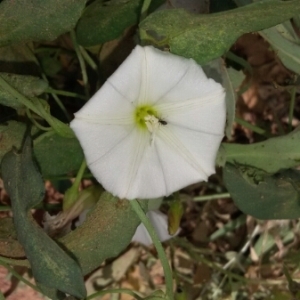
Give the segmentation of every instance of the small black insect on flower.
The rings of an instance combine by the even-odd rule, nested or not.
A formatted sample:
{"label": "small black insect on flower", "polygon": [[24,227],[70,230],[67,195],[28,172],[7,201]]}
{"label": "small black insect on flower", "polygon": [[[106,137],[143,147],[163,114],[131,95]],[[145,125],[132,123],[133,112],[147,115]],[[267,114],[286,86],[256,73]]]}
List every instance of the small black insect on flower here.
{"label": "small black insect on flower", "polygon": [[167,121],[160,119],[158,119],[158,121],[161,125],[165,125],[164,126],[168,124]]}

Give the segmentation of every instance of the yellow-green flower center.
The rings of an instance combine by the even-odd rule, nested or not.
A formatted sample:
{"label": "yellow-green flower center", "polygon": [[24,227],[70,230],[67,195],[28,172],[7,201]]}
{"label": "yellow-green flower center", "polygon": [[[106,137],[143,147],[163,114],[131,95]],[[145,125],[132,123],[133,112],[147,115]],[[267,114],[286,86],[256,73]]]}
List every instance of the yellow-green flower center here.
{"label": "yellow-green flower center", "polygon": [[147,129],[146,120],[144,119],[148,116],[153,116],[156,118],[158,118],[158,114],[156,110],[150,105],[141,105],[143,106],[139,106],[135,109],[134,116],[135,122],[139,128],[144,129],[144,130]]}

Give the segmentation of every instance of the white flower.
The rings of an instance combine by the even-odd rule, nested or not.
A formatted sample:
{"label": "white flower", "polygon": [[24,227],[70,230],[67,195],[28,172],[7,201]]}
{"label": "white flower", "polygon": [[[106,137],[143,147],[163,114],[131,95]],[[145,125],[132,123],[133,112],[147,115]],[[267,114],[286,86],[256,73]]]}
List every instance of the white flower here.
{"label": "white flower", "polygon": [[195,61],[161,51],[149,46],[145,47],[136,46],[130,55],[94,96],[87,103],[84,107],[75,114],[75,119],[71,122],[71,126],[79,140],[84,151],[88,166],[95,177],[103,186],[106,190],[121,198],[132,199],[154,198],[167,195],[188,185],[205,180],[215,172],[215,160],[218,148],[223,137],[226,111],[224,98],[225,94],[222,86],[206,76],[199,65]]}
{"label": "white flower", "polygon": [[[179,233],[180,229],[176,232],[173,236],[169,234],[168,229],[168,225],[167,216],[159,211],[153,210],[154,211],[149,211],[147,212],[147,216],[149,219],[158,236],[159,240],[163,242],[168,240],[175,236]],[[135,233],[132,239],[132,242],[138,242],[145,245],[145,246],[149,246],[153,243],[151,238],[147,230],[143,224],[141,223],[137,228]]]}

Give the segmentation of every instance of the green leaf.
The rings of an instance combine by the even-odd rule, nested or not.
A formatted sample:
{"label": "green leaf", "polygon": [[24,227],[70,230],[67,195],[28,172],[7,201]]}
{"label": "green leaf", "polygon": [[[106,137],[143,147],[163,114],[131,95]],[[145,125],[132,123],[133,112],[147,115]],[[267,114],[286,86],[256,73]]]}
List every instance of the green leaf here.
{"label": "green leaf", "polygon": [[244,79],[244,77],[245,77],[243,73],[232,68],[228,68],[223,64],[221,64],[221,71],[222,79],[223,86],[226,92],[226,98],[225,96],[226,106],[226,123],[225,132],[227,137],[231,139],[231,134],[233,125],[235,118],[237,96],[237,92],[236,92],[238,88]]}
{"label": "green leaf", "polygon": [[49,287],[38,282],[37,283],[37,287],[42,291],[43,295],[44,295],[52,300],[70,300],[71,296],[70,296],[66,298],[66,295],[63,293],[59,291],[58,291],[54,288]]}
{"label": "green leaf", "polygon": [[[65,236],[59,239],[59,244],[76,258],[82,269],[83,274],[86,275],[101,265],[104,260],[117,256],[121,251],[125,249],[130,242],[140,221],[136,214],[131,208],[129,200],[121,200],[104,191],[101,196],[95,207],[87,216],[86,221],[80,226]],[[18,244],[14,243],[10,247],[15,247],[14,252],[15,257],[20,257],[24,253]],[[146,209],[148,204],[146,200],[141,201],[142,209]],[[6,240],[6,244],[11,241]]]}
{"label": "green leaf", "polygon": [[61,136],[52,132],[48,132],[37,138],[34,143],[34,153],[39,166],[42,173],[44,177],[51,177],[69,174],[73,172],[78,170],[84,158],[83,152],[81,146],[76,138],[69,139]]}
{"label": "green leaf", "polygon": [[250,145],[232,144],[223,143],[220,148],[218,160],[222,166],[225,162],[235,164],[235,163],[243,165],[250,166],[263,170],[269,173],[273,174],[282,169],[286,169],[298,166],[300,162],[300,130],[295,130],[288,135],[272,138],[271,138],[263,142],[255,143]]}
{"label": "green leaf", "polygon": [[40,70],[37,61],[29,44],[15,44],[8,46],[4,47],[0,47],[0,72],[11,73],[15,74],[39,76]]}
{"label": "green leaf", "polygon": [[300,172],[295,170],[287,170],[272,176],[269,175],[259,169],[236,165],[226,164],[223,172],[224,182],[236,205],[245,213],[253,216],[259,219],[294,219],[300,217],[300,207],[299,203],[300,199],[300,186],[299,182],[300,178]]}
{"label": "green leaf", "polygon": [[9,1],[11,0],[5,0],[0,3],[0,46],[3,46],[22,41],[21,42],[47,40],[53,40],[58,36],[74,28],[76,23],[81,15],[85,5],[86,0],[63,0],[65,1],[57,0],[33,0],[25,4],[22,0]]}
{"label": "green leaf", "polygon": [[62,122],[54,117],[50,114],[50,107],[45,100],[34,97],[28,98],[21,93],[16,89],[0,74],[0,88],[6,93],[11,95],[18,102],[34,112],[38,115],[45,119],[58,134],[64,137],[70,138],[74,138],[75,135],[68,125]]}
{"label": "green leaf", "polygon": [[266,0],[268,1],[260,1],[243,7],[220,13],[205,15],[195,15],[187,12],[181,9],[168,10],[155,12],[145,19],[140,25],[140,32],[141,38],[144,43],[150,43],[160,47],[169,46],[172,53],[195,59],[199,64],[203,64],[224,54],[237,39],[243,34],[258,31],[281,23],[299,13],[300,13],[300,3],[298,0],[288,1]]}
{"label": "green leaf", "polygon": [[24,248],[27,257],[30,262],[35,279],[43,285],[50,287],[75,296],[79,298],[84,298],[86,293],[84,283],[80,268],[77,263],[48,236],[35,222],[31,214],[30,209],[42,201],[44,194],[44,183],[40,174],[37,170],[34,164],[32,154],[31,140],[28,136],[25,140],[21,154],[13,150],[7,153],[2,160],[1,169],[2,176],[5,188],[11,199],[15,225],[17,233],[18,239]]}
{"label": "green leaf", "polygon": [[[79,263],[85,275],[97,268],[105,259],[117,256],[130,242],[138,225],[140,224],[140,220],[132,209],[128,200],[121,200],[104,191],[101,196],[95,207],[87,217],[86,221],[74,231],[73,231],[58,241],[63,244],[63,246],[71,252]],[[147,205],[147,201],[143,201],[142,204],[145,208]]]}
{"label": "green leaf", "polygon": [[264,39],[269,42],[284,65],[289,69],[293,71],[298,74],[300,74],[300,41],[298,37],[293,36],[291,32],[288,24],[283,24],[267,29],[263,30],[259,32]]}
{"label": "green leaf", "polygon": [[226,68],[222,59],[217,59],[210,62],[203,66],[203,69],[208,77],[213,79],[221,84],[224,88],[226,92],[226,98],[225,96],[226,106],[226,125],[225,132],[227,137],[230,138],[231,136],[231,132],[235,116],[236,99],[237,97],[236,90],[238,82],[242,80],[243,76],[241,73],[231,68]]}
{"label": "green leaf", "polygon": [[[34,142],[34,153],[39,167],[44,177],[52,177],[69,174],[78,170],[84,157],[82,149],[77,139],[75,138],[71,139],[63,137],[53,132],[46,132],[39,136]],[[26,127],[24,123],[14,121],[10,121],[5,124],[0,124],[0,162],[4,155],[13,148],[20,150],[26,129]]]}
{"label": "green leaf", "polygon": [[13,147],[19,150],[20,150],[22,143],[23,138],[26,130],[26,126],[22,123],[14,121],[10,121],[5,124],[0,124],[0,161],[1,161],[3,157],[8,151],[12,150]]}
{"label": "green leaf", "polygon": [[[124,31],[128,27],[138,23],[139,17],[143,2],[143,0],[128,0],[112,1],[103,3],[103,0],[97,0],[87,7],[79,21],[76,28],[76,34],[78,43],[86,47],[97,45],[118,38]],[[152,3],[150,10],[157,7],[165,1],[157,0]]]}
{"label": "green leaf", "polygon": [[178,230],[180,227],[181,218],[182,218],[184,212],[184,208],[182,203],[178,197],[177,199],[174,199],[171,203],[168,212],[168,231],[170,235],[175,235]]}
{"label": "green leaf", "polygon": [[[37,77],[31,76],[20,75],[4,73],[0,73],[0,76],[14,88],[19,92],[28,97],[32,97],[40,95],[47,89],[48,83],[41,79]],[[10,93],[3,89],[0,89],[0,104],[11,107],[17,109],[25,106],[19,101]]]}
{"label": "green leaf", "polygon": [[41,68],[46,76],[51,77],[55,77],[59,71],[60,72],[62,69],[62,64],[60,60],[60,54],[59,56],[61,49],[59,48],[50,48],[44,47],[46,48],[39,48],[38,51],[37,55]]}
{"label": "green leaf", "polygon": [[86,47],[87,47],[103,43],[114,39],[120,36],[126,28],[138,22],[139,13],[141,9],[142,1],[140,0],[119,1],[115,4],[109,3],[103,3],[103,0],[97,0],[87,7],[79,21],[76,28],[76,34],[78,43]]}
{"label": "green leaf", "polygon": [[235,70],[234,68],[230,67],[226,69],[230,80],[232,84],[232,86],[234,90],[235,91],[239,89],[241,85],[245,78],[245,74],[241,71]]}

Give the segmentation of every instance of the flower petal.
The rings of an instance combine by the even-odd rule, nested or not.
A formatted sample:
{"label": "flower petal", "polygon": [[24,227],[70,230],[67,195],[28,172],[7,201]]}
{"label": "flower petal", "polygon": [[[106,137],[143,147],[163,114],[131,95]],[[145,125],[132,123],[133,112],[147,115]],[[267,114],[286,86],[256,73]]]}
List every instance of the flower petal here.
{"label": "flower petal", "polygon": [[167,188],[163,170],[162,166],[164,162],[161,160],[157,150],[156,144],[155,140],[152,144],[149,136],[146,146],[144,150],[144,154],[140,162],[139,168],[138,168],[135,179],[132,184],[131,189],[129,193],[130,197],[129,199],[139,198],[142,199],[147,199],[156,198],[167,195]]}
{"label": "flower petal", "polygon": [[[136,129],[134,129],[128,134],[106,153],[93,161],[88,162],[88,166],[98,181],[102,184],[104,188],[120,198],[133,199],[139,196],[133,188],[135,185],[137,172],[144,155],[145,149],[149,143],[149,133]],[[106,139],[111,139],[108,132],[108,137],[103,137],[102,142],[104,145],[107,143]],[[143,190],[144,186],[141,186],[139,191]],[[112,129],[111,134],[114,134]],[[97,157],[95,154],[93,157]]]}
{"label": "flower petal", "polygon": [[[80,142],[84,152],[88,165],[93,163],[109,153],[116,147],[125,139],[130,135],[134,128],[133,125],[122,126],[116,125],[102,125],[90,123],[85,121],[78,118],[76,118],[71,122],[71,127],[75,133],[80,139]],[[97,174],[94,174],[97,179]]]}
{"label": "flower petal", "polygon": [[[213,173],[216,154],[223,135],[226,114],[223,88],[217,83],[207,78],[200,67],[192,60],[187,59],[149,47],[143,47],[137,46],[125,61],[88,103],[76,114],[71,126],[79,139],[82,146],[90,169],[96,178],[103,186],[107,190],[118,197],[130,199],[137,198],[141,199],[158,197],[167,195],[188,185],[203,180],[207,180],[208,176]],[[142,104],[153,105],[153,111],[157,112],[157,125],[149,131],[145,128],[140,128],[136,123],[135,117],[136,109]]]}
{"label": "flower petal", "polygon": [[[206,181],[210,173],[205,166],[202,166],[194,152],[191,152],[189,148],[190,144],[184,145],[170,129],[162,128],[158,132],[155,142],[160,160],[163,162],[162,167],[167,191],[166,195],[169,195],[175,191],[194,183],[201,181]],[[209,163],[214,165],[214,160]]]}
{"label": "flower petal", "polygon": [[144,53],[144,47],[136,46],[132,52],[114,73],[109,77],[107,81],[121,94],[132,104],[136,104],[140,94],[141,84],[143,76],[143,71],[144,71],[143,67],[145,58]]}
{"label": "flower petal", "polygon": [[[145,101],[149,103],[155,103],[163,98],[167,94],[175,88],[177,89],[177,85],[185,78],[190,67],[196,64],[193,60],[184,58],[170,53],[161,51],[149,46],[143,48],[145,52],[145,60],[146,64],[142,66],[145,73],[142,80],[145,91],[140,94],[139,103],[144,103]],[[208,80],[199,65],[198,68],[203,72],[198,72],[197,76],[197,80],[200,81],[204,79]]]}
{"label": "flower petal", "polygon": [[[202,178],[202,172],[206,173],[206,178],[201,180],[207,180],[208,176],[215,173],[215,161],[216,157],[219,147],[224,135],[223,134],[216,134],[200,132],[187,128],[183,128],[179,126],[170,125],[168,129],[172,134],[172,140],[178,143],[175,149],[177,149],[178,153],[184,157],[187,163],[191,165],[195,168],[199,170],[200,176]],[[199,179],[189,184],[195,183],[200,181]],[[186,153],[188,150],[188,158]]]}
{"label": "flower petal", "polygon": [[[133,107],[132,103],[129,102],[126,97],[119,93],[110,83],[106,82],[84,106],[75,114],[76,118],[80,117],[86,119],[97,119],[99,120],[104,119],[108,120],[108,116],[127,116],[132,115],[132,122],[134,121],[132,113]],[[120,114],[120,108],[122,109]],[[71,122],[71,128],[73,123]]]}
{"label": "flower petal", "polygon": [[184,103],[187,101],[193,99],[199,99],[209,96],[209,97],[217,91],[222,91],[223,89],[221,85],[213,80],[207,78],[201,67],[192,59],[188,60],[182,58],[183,62],[188,66],[188,68],[180,79],[173,88],[168,90],[168,92],[163,95],[158,99],[157,103],[177,103],[175,102]]}
{"label": "flower petal", "polygon": [[137,242],[146,246],[150,246],[152,244],[152,240],[147,230],[143,224],[141,223],[137,228],[135,233],[131,240],[133,242]]}
{"label": "flower petal", "polygon": [[[148,211],[147,213],[147,217],[148,217],[158,236],[159,240],[163,242],[170,239],[179,233],[180,229],[177,232],[174,236],[169,235],[168,230],[168,225],[167,216],[159,211]],[[149,246],[153,243],[151,238],[148,232],[143,224],[140,224],[137,229],[132,239],[133,242],[138,242],[145,245],[145,246]]]}
{"label": "flower petal", "polygon": [[209,133],[213,135],[223,135],[226,118],[226,114],[224,112],[226,111],[225,94],[222,88],[219,88],[204,97],[193,99],[187,101],[172,103],[163,103],[156,106],[157,109],[161,114],[164,120],[171,124],[182,127],[205,133]]}

